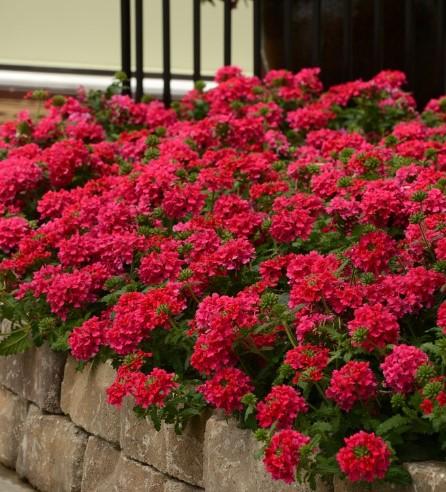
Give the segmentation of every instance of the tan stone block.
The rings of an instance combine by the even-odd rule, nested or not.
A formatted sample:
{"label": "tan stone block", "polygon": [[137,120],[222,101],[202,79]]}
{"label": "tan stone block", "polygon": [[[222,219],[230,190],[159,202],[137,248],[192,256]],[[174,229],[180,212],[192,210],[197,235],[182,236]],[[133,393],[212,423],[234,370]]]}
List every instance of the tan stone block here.
{"label": "tan stone block", "polygon": [[411,475],[413,480],[413,490],[416,492],[442,492],[446,491],[446,463],[442,462],[437,462],[429,461],[431,462],[409,463],[405,465],[405,466]]}
{"label": "tan stone block", "polygon": [[199,417],[195,417],[189,421],[186,427],[181,435],[176,434],[173,426],[165,425],[161,432],[164,432],[166,452],[166,473],[190,484],[201,486],[203,485],[203,456],[204,438],[207,416],[205,415]]}
{"label": "tan stone block", "polygon": [[131,399],[127,399],[122,408],[121,419],[121,447],[126,455],[136,460],[150,465],[162,472],[191,484],[201,486],[203,469],[203,446],[205,423],[205,417],[193,420],[186,428],[182,435],[177,435],[172,426],[162,425],[160,432],[157,432],[150,420],[137,417],[133,411],[133,404]]}
{"label": "tan stone block", "polygon": [[[204,448],[204,483],[206,492],[310,492],[310,486],[298,484],[287,485],[282,482],[272,480],[264,469],[262,461],[255,456],[261,446],[255,439],[250,430],[239,429],[233,419],[227,421],[222,417],[214,415],[207,421]],[[317,488],[317,492],[328,492],[333,489],[320,482]]]}
{"label": "tan stone block", "polygon": [[166,451],[164,435],[162,432],[157,432],[150,420],[151,419],[143,419],[136,416],[133,411],[133,400],[130,398],[126,398],[121,409],[121,426],[120,445],[125,455],[140,462],[148,464],[161,471],[165,471],[167,466],[166,461]]}
{"label": "tan stone block", "polygon": [[[362,484],[349,482],[347,479],[336,478],[334,480],[334,492],[390,492],[415,492],[412,486],[403,486],[395,484],[386,484],[380,483],[379,485],[375,484],[367,485],[369,484]],[[415,491],[418,492],[418,489]]]}
{"label": "tan stone block", "polygon": [[166,481],[166,477],[156,470],[149,466],[145,466],[130,459],[121,454],[118,464],[115,471],[114,489],[110,487],[100,487],[96,492],[108,492],[111,490],[118,492],[164,492],[164,488]]}
{"label": "tan stone block", "polygon": [[118,444],[120,435],[120,411],[106,402],[106,388],[111,385],[115,377],[115,370],[108,364],[88,364],[81,370],[77,370],[78,364],[72,357],[67,358],[61,392],[61,407],[63,412],[69,415],[72,421],[90,433],[98,436],[108,441]]}
{"label": "tan stone block", "polygon": [[30,410],[25,423],[23,437],[19,449],[16,469],[19,476],[24,477],[33,485],[42,492],[80,492],[81,488],[82,470],[83,459],[88,437],[82,430],[74,425],[68,418],[54,415],[39,415],[34,406]]}
{"label": "tan stone block", "polygon": [[204,489],[195,487],[187,484],[183,482],[181,482],[174,480],[168,480],[165,485],[164,487],[164,491],[162,492],[203,492]]}
{"label": "tan stone block", "polygon": [[164,488],[167,478],[163,475],[151,467],[143,465],[127,458],[110,444],[96,437],[90,437],[88,443],[85,455],[81,492],[164,492]]}
{"label": "tan stone block", "polygon": [[117,449],[109,443],[96,437],[91,436],[88,441],[84,459],[84,465],[81,492],[136,492],[140,491],[155,492],[198,492],[202,490],[165,476],[153,468],[134,461],[126,457]]}
{"label": "tan stone block", "polygon": [[19,445],[23,432],[23,428],[26,418],[28,410],[28,402],[19,397],[5,388],[0,387],[0,462],[6,466],[11,468],[15,468]]}
{"label": "tan stone block", "polygon": [[66,355],[52,351],[46,344],[38,348],[32,348],[21,354],[5,357],[0,357],[0,384],[1,384],[24,399],[32,401],[41,408],[46,411],[52,413],[60,413],[60,391]]}
{"label": "tan stone block", "polygon": [[104,440],[91,436],[88,440],[83,463],[82,487],[81,488],[82,492],[96,492],[101,484],[112,482],[114,473],[120,458],[120,451]]}
{"label": "tan stone block", "polygon": [[35,492],[35,489],[25,482],[19,479],[16,474],[15,471],[5,468],[0,464],[0,492]]}

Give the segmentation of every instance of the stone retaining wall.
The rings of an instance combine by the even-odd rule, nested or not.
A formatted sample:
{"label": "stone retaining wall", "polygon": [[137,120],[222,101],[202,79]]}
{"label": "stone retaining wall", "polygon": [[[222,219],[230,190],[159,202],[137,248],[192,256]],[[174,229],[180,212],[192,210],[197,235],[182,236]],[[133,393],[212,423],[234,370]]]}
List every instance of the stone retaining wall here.
{"label": "stone retaining wall", "polygon": [[[119,411],[105,402],[105,388],[114,380],[114,370],[107,364],[87,365],[83,371],[76,371],[77,363],[73,360],[52,352],[46,346],[19,355],[0,359],[0,463],[15,470],[41,492],[200,492],[309,492],[308,487],[300,485],[289,486],[271,480],[264,471],[261,461],[254,456],[260,447],[249,431],[238,429],[234,422],[217,415],[194,419],[181,436],[176,435],[172,427],[165,424],[158,433],[148,421],[139,419],[133,414],[131,401],[127,401]],[[446,492],[446,465],[441,463],[408,464],[414,483],[411,487],[380,487],[379,492]],[[337,479],[333,485],[318,484],[318,492],[360,492],[361,488]]]}

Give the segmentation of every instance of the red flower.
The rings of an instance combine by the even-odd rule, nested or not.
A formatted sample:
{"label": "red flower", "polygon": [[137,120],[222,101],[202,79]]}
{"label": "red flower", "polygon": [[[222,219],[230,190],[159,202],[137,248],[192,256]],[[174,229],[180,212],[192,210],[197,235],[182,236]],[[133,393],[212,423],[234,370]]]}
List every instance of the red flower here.
{"label": "red flower", "polygon": [[329,386],[326,391],[327,398],[334,400],[341,409],[345,411],[351,410],[355,403],[359,401],[366,401],[374,398],[376,394],[377,382],[368,362],[358,361],[348,361],[341,369],[333,371]]}
{"label": "red flower", "polygon": [[282,480],[287,483],[294,483],[296,476],[296,472],[300,462],[300,454],[302,447],[306,445],[310,442],[310,438],[294,430],[286,429],[278,432],[273,436],[270,443],[266,449],[263,461],[267,470],[275,480]]}
{"label": "red flower", "polygon": [[322,373],[328,363],[329,357],[329,349],[319,346],[308,344],[302,344],[288,351],[285,356],[284,363],[287,364],[297,371],[294,380],[296,382],[300,380],[307,381],[319,381],[323,375]]}
{"label": "red flower", "polygon": [[387,344],[396,343],[399,336],[400,328],[396,317],[387,310],[380,304],[365,305],[355,310],[353,320],[348,323],[348,329],[352,339],[352,345],[361,347],[368,352],[372,351],[377,348],[384,348]]}
{"label": "red flower", "polygon": [[446,302],[443,302],[440,306],[437,313],[437,324],[443,331],[446,335]]}
{"label": "red flower", "polygon": [[108,326],[108,322],[97,317],[93,316],[78,327],[73,330],[69,337],[68,342],[70,346],[72,354],[76,359],[85,361],[94,357],[98,352],[101,344],[105,343],[105,331]]}
{"label": "red flower", "polygon": [[291,427],[298,414],[307,412],[308,407],[303,397],[291,386],[283,385],[274,386],[264,400],[258,403],[257,408],[257,418],[260,427],[268,428],[275,424],[279,429]]}
{"label": "red flower", "polygon": [[396,253],[396,242],[385,233],[382,231],[376,231],[363,235],[358,243],[349,250],[348,255],[354,266],[367,272],[378,274],[387,269],[389,261]]}
{"label": "red flower", "polygon": [[340,469],[346,474],[348,479],[353,482],[360,481],[372,482],[377,479],[383,479],[385,476],[390,465],[390,450],[382,438],[377,436],[373,433],[368,433],[361,431],[345,439],[344,438],[345,446],[340,449],[336,456]]}
{"label": "red flower", "polygon": [[434,408],[433,402],[429,399],[424,399],[420,404],[420,408],[425,415],[428,415],[432,413]]}
{"label": "red flower", "polygon": [[207,402],[218,408],[223,409],[228,413],[244,408],[241,402],[242,397],[253,390],[249,377],[240,370],[236,368],[227,368],[219,371],[209,380],[196,389],[203,394]]}

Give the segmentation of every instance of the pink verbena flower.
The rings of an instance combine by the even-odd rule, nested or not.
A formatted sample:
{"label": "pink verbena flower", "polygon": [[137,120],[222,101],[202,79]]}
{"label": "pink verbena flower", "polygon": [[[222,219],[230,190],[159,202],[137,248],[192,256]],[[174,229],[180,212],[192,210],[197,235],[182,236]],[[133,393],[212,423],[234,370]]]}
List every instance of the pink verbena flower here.
{"label": "pink verbena flower", "polygon": [[417,347],[409,345],[401,344],[395,346],[390,354],[386,357],[384,361],[380,366],[384,374],[385,384],[395,392],[408,393],[414,390],[415,384],[415,378],[417,370],[420,366],[426,364],[429,360],[427,354]]}

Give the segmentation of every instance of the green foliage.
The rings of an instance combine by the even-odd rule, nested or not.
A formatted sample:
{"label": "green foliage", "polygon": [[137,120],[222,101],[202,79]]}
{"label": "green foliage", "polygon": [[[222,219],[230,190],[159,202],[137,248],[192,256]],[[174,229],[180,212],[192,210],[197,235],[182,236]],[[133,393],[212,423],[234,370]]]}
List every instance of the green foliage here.
{"label": "green foliage", "polygon": [[32,346],[32,342],[28,328],[18,328],[20,329],[15,329],[1,339],[0,344],[0,356],[5,356],[23,352]]}

